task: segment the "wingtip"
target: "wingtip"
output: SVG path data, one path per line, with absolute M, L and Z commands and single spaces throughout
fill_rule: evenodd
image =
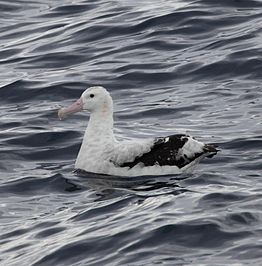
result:
M 212 144 L 205 144 L 204 149 L 205 152 L 210 154 L 206 157 L 210 158 L 214 157 L 213 156 L 217 154 L 217 152 L 221 151 L 221 150 L 216 148 L 218 148 L 218 145 Z

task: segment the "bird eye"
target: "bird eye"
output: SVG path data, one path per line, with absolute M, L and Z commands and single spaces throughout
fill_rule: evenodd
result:
M 93 98 L 94 96 L 94 94 L 90 94 L 90 98 Z

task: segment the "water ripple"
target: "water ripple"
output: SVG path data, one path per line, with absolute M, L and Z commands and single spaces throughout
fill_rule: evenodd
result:
M 0 21 L 0 69 L 1 73 L 0 88 L 0 193 L 1 249 L 0 260 L 3 265 L 183 265 L 226 265 L 261 265 L 261 169 L 262 162 L 261 149 L 261 77 L 262 69 L 261 46 L 261 1 L 227 0 L 216 1 L 206 0 L 125 1 L 71 1 L 36 1 L 24 0 L 0 1 L 1 16 Z M 57 119 L 58 106 L 69 104 L 79 97 L 84 89 L 91 85 L 102 85 L 108 88 L 114 100 L 117 139 L 142 138 L 183 132 L 194 135 L 197 139 L 217 144 L 221 150 L 212 160 L 204 160 L 194 173 L 178 176 L 163 176 L 127 178 L 112 177 L 87 173 L 73 173 L 74 164 L 88 119 L 88 114 L 82 113 L 63 121 Z

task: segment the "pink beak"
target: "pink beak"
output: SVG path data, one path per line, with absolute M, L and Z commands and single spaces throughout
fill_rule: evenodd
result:
M 83 110 L 83 102 L 81 98 L 78 99 L 78 100 L 71 105 L 67 107 L 63 108 L 61 108 L 58 112 L 58 116 L 60 120 L 62 120 L 69 115 Z

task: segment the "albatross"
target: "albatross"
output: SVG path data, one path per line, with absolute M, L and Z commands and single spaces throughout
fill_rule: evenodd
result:
M 152 138 L 140 140 L 117 141 L 114 135 L 113 128 L 113 101 L 108 91 L 104 87 L 96 86 L 85 90 L 77 101 L 68 107 L 62 108 L 58 111 L 58 116 L 61 121 L 69 115 L 81 111 L 90 111 L 90 118 L 84 136 L 80 150 L 75 163 L 75 169 L 93 173 L 122 176 L 162 175 L 177 174 L 190 169 L 205 157 L 213 157 L 217 152 L 216 146 L 211 144 L 205 144 L 186 134 L 176 134 L 168 136 Z

